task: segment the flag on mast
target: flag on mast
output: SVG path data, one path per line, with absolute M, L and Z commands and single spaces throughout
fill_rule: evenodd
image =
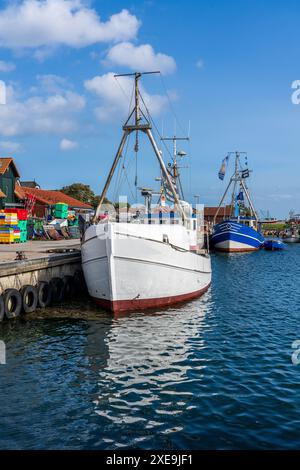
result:
M 223 180 L 225 176 L 227 165 L 229 158 L 229 153 L 222 161 L 222 163 L 218 174 L 219 178 L 219 179 Z
M 244 195 L 243 191 L 240 191 L 237 196 L 236 199 L 238 201 L 244 201 Z
M 249 177 L 250 175 L 249 169 L 244 169 L 246 170 L 242 170 L 242 178 L 244 179 Z

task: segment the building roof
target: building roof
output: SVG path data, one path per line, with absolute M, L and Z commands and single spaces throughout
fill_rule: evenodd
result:
M 35 188 L 40 189 L 40 185 L 34 180 L 32 181 L 20 181 L 20 185 L 26 187 L 31 188 Z
M 24 199 L 26 195 L 25 194 L 20 185 L 19 181 L 16 181 L 15 186 L 14 193 L 17 197 L 17 198 L 22 200 L 23 199 Z
M 20 176 L 19 172 L 14 162 L 13 158 L 9 157 L 0 157 L 0 174 L 4 174 L 5 172 L 8 168 L 11 163 L 12 163 L 15 169 L 16 174 L 19 178 Z
M 0 188 L 0 198 L 2 198 L 6 197 L 6 195 Z
M 17 186 L 14 191 L 20 194 L 18 197 L 23 198 L 30 194 L 35 196 L 37 201 L 39 201 L 47 205 L 54 205 L 57 203 L 64 203 L 71 207 L 76 208 L 88 209 L 92 209 L 91 205 L 84 203 L 59 191 L 53 190 L 44 190 L 40 189 Z

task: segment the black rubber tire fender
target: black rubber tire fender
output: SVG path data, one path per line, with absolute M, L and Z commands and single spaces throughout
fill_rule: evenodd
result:
M 23 311 L 25 314 L 34 312 L 36 310 L 38 302 L 38 297 L 37 288 L 34 286 L 30 285 L 26 285 L 21 288 L 22 301 L 23 307 Z
M 64 299 L 64 284 L 62 279 L 57 277 L 51 279 L 50 284 L 51 284 L 53 289 L 52 296 L 52 301 L 55 303 L 59 303 L 63 301 Z
M 75 293 L 75 285 L 73 276 L 69 275 L 65 275 L 63 279 L 64 287 L 64 298 L 67 299 L 71 299 L 74 297 Z
M 74 274 L 73 278 L 74 280 L 75 291 L 76 295 L 79 295 L 87 290 L 87 289 L 84 277 L 83 272 L 82 270 L 77 270 Z
M 4 307 L 5 314 L 8 319 L 16 318 L 20 315 L 22 308 L 22 296 L 20 292 L 16 289 L 12 288 L 6 290 L 3 295 Z
M 49 306 L 51 304 L 52 300 L 52 291 L 53 293 L 52 285 L 46 281 L 40 281 L 37 286 L 38 306 L 41 308 L 45 308 Z
M 5 315 L 4 302 L 3 297 L 4 296 L 0 295 L 0 322 L 3 321 Z

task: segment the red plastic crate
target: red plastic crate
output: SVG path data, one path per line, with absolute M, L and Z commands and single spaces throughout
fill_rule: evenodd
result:
M 27 220 L 28 218 L 28 211 L 25 209 L 9 208 L 4 209 L 5 213 L 17 213 L 18 220 Z

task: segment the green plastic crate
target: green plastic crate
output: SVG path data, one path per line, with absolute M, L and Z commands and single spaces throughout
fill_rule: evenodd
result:
M 27 241 L 27 230 L 25 231 L 20 231 L 20 242 L 22 243 Z
M 68 210 L 68 205 L 64 203 L 59 203 L 55 204 L 55 210 Z
M 56 214 L 67 214 L 68 216 L 68 210 L 62 209 L 55 209 L 54 212 Z
M 21 220 L 23 221 L 19 221 L 18 224 L 18 225 L 20 229 L 20 231 L 26 231 L 27 229 L 27 220 Z

